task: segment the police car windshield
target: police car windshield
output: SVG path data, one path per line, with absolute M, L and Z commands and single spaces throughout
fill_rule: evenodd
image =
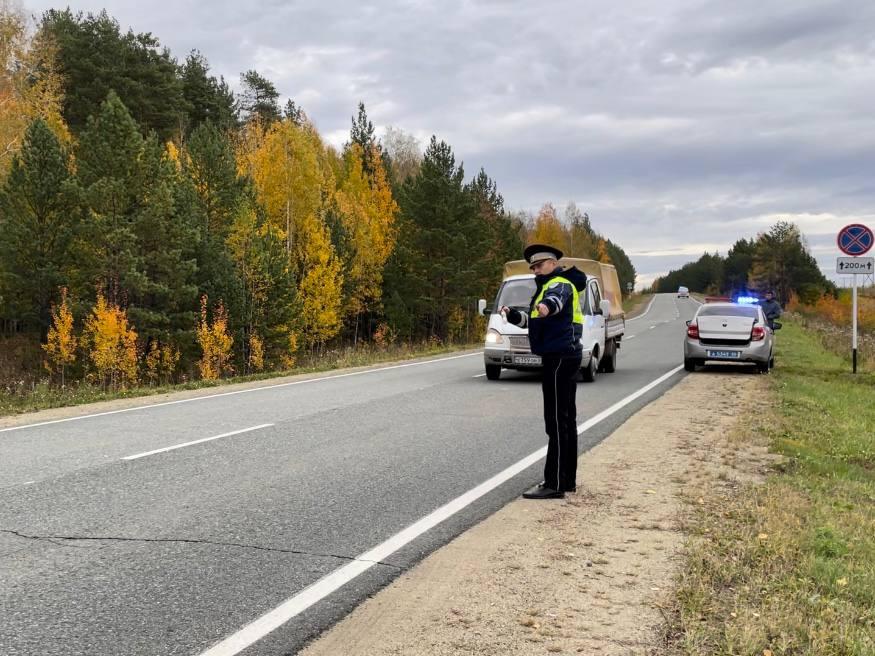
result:
M 699 316 L 732 316 L 754 318 L 758 318 L 758 308 L 755 306 L 738 306 L 726 305 L 712 306 L 704 305 L 699 312 Z
M 531 300 L 536 290 L 536 285 L 534 279 L 519 279 L 505 282 L 500 289 L 496 307 L 504 305 L 509 307 L 528 308 Z

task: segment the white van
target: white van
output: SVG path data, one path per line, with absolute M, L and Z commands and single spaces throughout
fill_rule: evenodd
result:
M 586 291 L 580 293 L 580 302 L 584 320 L 582 342 L 582 375 L 585 382 L 593 382 L 598 371 L 612 373 L 616 370 L 617 353 L 625 328 L 625 320 L 619 283 L 615 267 L 595 261 L 575 258 L 562 258 L 559 262 L 561 266 L 568 268 L 575 266 L 587 275 Z M 488 307 L 485 299 L 479 299 L 478 312 L 489 316 L 484 349 L 485 376 L 490 380 L 499 380 L 502 369 L 537 370 L 542 366 L 541 357 L 531 353 L 527 330 L 508 322 L 496 310 L 505 305 L 526 312 L 536 291 L 535 276 L 530 272 L 527 261 L 519 260 L 505 263 L 503 282 L 493 304 Z

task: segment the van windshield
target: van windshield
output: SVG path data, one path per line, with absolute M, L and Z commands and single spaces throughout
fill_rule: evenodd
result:
M 499 292 L 496 304 L 496 308 L 504 306 L 527 309 L 536 290 L 535 278 L 506 281 L 502 286 Z

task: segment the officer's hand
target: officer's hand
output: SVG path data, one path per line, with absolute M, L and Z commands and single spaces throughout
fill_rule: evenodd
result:
M 541 303 L 537 306 L 539 317 L 546 317 L 549 313 L 549 309 L 545 304 Z

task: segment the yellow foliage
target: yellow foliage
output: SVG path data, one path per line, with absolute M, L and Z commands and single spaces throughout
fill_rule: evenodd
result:
M 298 341 L 297 334 L 291 331 L 288 335 L 288 351 L 283 355 L 282 362 L 284 368 L 289 369 L 293 368 L 296 365 L 297 359 L 296 355 L 298 350 Z
M 175 370 L 180 358 L 180 352 L 176 348 L 169 344 L 160 344 L 157 340 L 153 340 L 150 345 L 149 351 L 145 357 L 145 366 L 147 379 L 151 385 L 160 382 L 166 382 L 172 379 Z
M 287 120 L 275 122 L 261 138 L 251 131 L 255 128 L 247 128 L 237 148 L 241 170 L 252 177 L 260 203 L 265 210 L 269 224 L 279 231 L 285 240 L 291 266 L 299 283 L 298 296 L 302 310 L 296 321 L 300 336 L 305 346 L 323 342 L 337 334 L 340 328 L 341 291 L 343 279 L 327 227 L 322 217 L 334 183 L 333 173 L 327 162 L 327 153 L 316 132 L 306 126 L 298 126 Z
M 392 195 L 388 180 L 382 166 L 377 166 L 372 178 L 368 178 L 363 169 L 363 154 L 360 146 L 355 144 L 349 148 L 346 157 L 346 176 L 336 196 L 336 203 L 345 230 L 351 241 L 351 260 L 346 263 L 346 274 L 350 279 L 351 294 L 345 309 L 349 315 L 355 315 L 372 307 L 381 300 L 384 265 L 394 247 L 397 234 L 396 219 L 399 209 Z M 371 154 L 375 161 L 380 161 L 376 150 Z
M 167 160 L 173 163 L 176 170 L 181 171 L 181 159 L 182 155 L 176 144 L 172 141 L 167 141 L 165 145 L 165 153 L 164 155 Z
M 170 344 L 166 344 L 161 346 L 160 361 L 160 365 L 159 370 L 162 377 L 165 381 L 172 379 L 173 375 L 180 360 L 181 355 L 179 350 Z
M 43 38 L 39 39 L 30 38 L 28 20 L 24 11 L 4 0 L 0 5 L 0 178 L 5 176 L 14 154 L 19 150 L 26 128 L 35 118 L 43 118 L 62 143 L 69 144 L 72 138 L 62 117 L 63 82 L 56 68 L 56 47 Z
M 529 243 L 535 243 L 551 245 L 565 252 L 569 251 L 567 240 L 567 232 L 558 217 L 555 209 L 552 204 L 548 203 L 541 208 L 528 237 Z
M 84 341 L 89 349 L 89 355 L 93 368 L 93 374 L 104 387 L 117 388 L 137 384 L 137 334 L 133 327 L 129 327 L 126 312 L 116 305 L 107 301 L 100 292 L 91 314 L 85 322 Z
M 456 305 L 451 308 L 448 318 L 448 334 L 450 342 L 460 343 L 465 341 L 466 333 L 466 318 L 464 310 L 461 306 Z
M 262 339 L 255 333 L 251 333 L 249 341 L 249 355 L 248 364 L 251 371 L 261 371 L 264 367 L 264 348 Z
M 787 305 L 787 310 L 799 312 L 808 316 L 815 316 L 828 321 L 838 326 L 850 326 L 852 322 L 852 298 L 850 290 L 841 290 L 837 299 L 830 295 L 823 295 L 812 305 L 803 304 L 794 293 Z M 875 299 L 858 294 L 858 329 L 862 331 L 875 331 Z
M 598 243 L 597 257 L 598 261 L 603 263 L 610 264 L 611 260 L 607 250 L 606 242 L 604 239 L 600 239 Z
M 43 347 L 47 355 L 45 366 L 50 373 L 60 373 L 62 387 L 65 383 L 65 368 L 75 362 L 75 354 L 77 343 L 77 339 L 73 331 L 73 317 L 67 302 L 67 288 L 63 287 L 61 291 L 61 306 L 52 308 L 52 323 L 48 332 L 47 342 Z
M 201 319 L 196 331 L 197 339 L 202 351 L 202 356 L 198 363 L 201 376 L 204 380 L 214 380 L 234 370 L 231 364 L 231 351 L 234 340 L 228 332 L 228 319 L 226 311 L 221 301 L 213 313 L 213 321 L 209 322 L 207 307 L 207 298 L 205 294 L 201 299 Z
M 147 379 L 150 385 L 158 382 L 160 362 L 160 349 L 157 340 L 153 340 L 150 345 L 149 350 L 145 356 L 145 366 Z

